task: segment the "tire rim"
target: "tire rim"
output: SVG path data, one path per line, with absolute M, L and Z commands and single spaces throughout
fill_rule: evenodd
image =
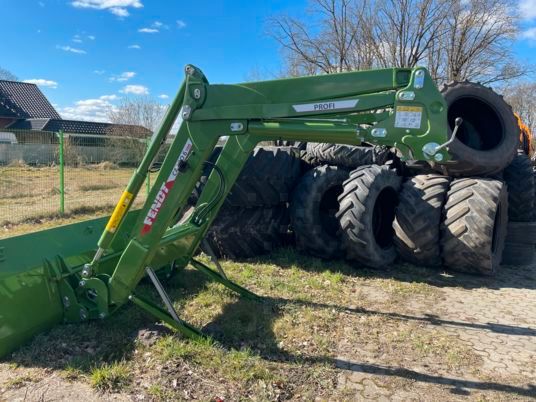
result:
M 331 236 L 336 236 L 340 230 L 340 225 L 339 221 L 335 216 L 339 208 L 338 197 L 343 191 L 343 185 L 337 185 L 329 188 L 323 195 L 320 201 L 319 208 L 320 221 L 323 229 Z
M 463 123 L 458 130 L 457 139 L 469 148 L 480 151 L 487 151 L 495 149 L 503 142 L 505 135 L 503 122 L 499 115 L 493 107 L 482 99 L 470 96 L 458 98 L 451 102 L 448 109 L 448 121 L 451 131 L 454 127 L 454 122 L 457 117 L 463 118 Z
M 372 225 L 374 237 L 376 242 L 382 249 L 386 249 L 392 246 L 393 242 L 394 234 L 393 224 L 395 216 L 395 211 L 398 199 L 398 194 L 393 188 L 389 187 L 382 190 L 376 199 L 372 216 Z

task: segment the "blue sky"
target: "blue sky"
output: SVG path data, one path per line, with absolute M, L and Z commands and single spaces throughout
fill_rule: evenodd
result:
M 173 96 L 183 77 L 183 66 L 188 63 L 196 64 L 204 71 L 210 82 L 236 82 L 245 80 L 252 71 L 277 72 L 281 64 L 279 49 L 275 41 L 266 35 L 266 19 L 274 14 L 285 13 L 302 16 L 308 0 L 245 1 L 111 0 L 0 0 L 2 13 L 0 51 L 0 65 L 16 74 L 21 80 L 35 80 L 64 118 L 105 119 L 106 108 L 127 94 L 148 94 L 165 103 Z M 518 56 L 536 64 L 536 0 L 520 0 L 519 7 L 525 17 L 522 33 L 515 47 Z

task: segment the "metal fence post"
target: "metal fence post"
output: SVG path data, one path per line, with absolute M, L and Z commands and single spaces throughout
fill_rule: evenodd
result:
M 146 195 L 148 198 L 150 191 L 151 187 L 150 180 L 150 168 L 146 178 Z M 145 140 L 146 146 L 146 151 L 148 150 L 150 143 L 150 138 L 149 138 Z
M 60 167 L 59 176 L 60 184 L 59 182 L 60 188 L 60 208 L 59 210 L 60 214 L 64 214 L 65 210 L 65 201 L 64 170 L 64 134 L 61 130 L 57 133 L 59 140 L 59 163 Z

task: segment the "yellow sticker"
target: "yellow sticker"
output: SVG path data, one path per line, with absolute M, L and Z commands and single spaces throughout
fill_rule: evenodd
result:
M 114 211 L 109 220 L 106 227 L 106 231 L 114 234 L 128 208 L 133 198 L 133 194 L 126 191 L 124 191 L 119 201 L 114 210 Z
M 418 106 L 396 106 L 395 123 L 395 127 L 399 128 L 414 129 L 420 129 L 421 125 L 422 116 L 423 108 Z
M 397 112 L 422 112 L 422 107 L 416 106 L 397 106 L 396 109 Z

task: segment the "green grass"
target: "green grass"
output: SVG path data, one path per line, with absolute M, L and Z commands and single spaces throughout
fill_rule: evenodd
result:
M 147 394 L 153 399 L 159 401 L 171 401 L 177 398 L 176 397 L 174 393 L 174 392 L 159 384 L 153 384 L 149 386 L 147 390 Z
M 131 372 L 126 362 L 118 362 L 120 363 L 104 364 L 91 370 L 90 381 L 92 386 L 99 391 L 109 391 L 116 392 L 121 390 L 130 384 L 131 380 Z
M 160 326 L 154 327 L 154 320 L 130 304 L 119 310 L 111 319 L 75 325 L 59 326 L 40 336 L 29 345 L 16 352 L 14 360 L 20 367 L 53 367 L 65 380 L 88 382 L 100 392 L 142 393 L 149 400 L 211 399 L 220 394 L 227 395 L 228 400 L 253 399 L 272 400 L 281 395 L 290 398 L 339 400 L 345 396 L 335 385 L 338 372 L 335 366 L 342 340 L 355 351 L 366 350 L 376 356 L 378 365 L 419 365 L 424 361 L 446 367 L 463 367 L 478 363 L 470 353 L 445 334 L 436 333 L 418 320 L 411 321 L 411 309 L 407 308 L 418 296 L 433 304 L 440 293 L 430 278 L 433 273 L 417 270 L 409 275 L 404 271 L 373 271 L 354 268 L 342 261 L 327 262 L 301 255 L 292 250 L 281 250 L 269 256 L 241 262 L 221 261 L 229 278 L 262 296 L 262 302 L 251 301 L 240 297 L 222 285 L 212 282 L 195 269 L 187 268 L 164 284 L 181 317 L 203 331 L 210 339 L 199 342 L 190 341 Z M 136 290 L 140 295 L 161 303 L 150 284 L 143 282 Z M 155 331 L 148 341 L 137 334 L 141 330 Z M 200 260 L 209 263 L 207 258 L 201 254 Z M 143 381 L 144 387 L 138 386 L 138 380 Z
M 248 381 L 258 379 L 268 380 L 273 378 L 273 375 L 260 358 L 252 353 L 251 349 L 234 350 L 236 349 L 227 350 L 219 345 L 210 338 L 202 341 L 191 341 L 182 339 L 172 336 L 167 336 L 160 339 L 155 345 L 153 350 L 157 357 L 163 362 L 167 362 L 177 359 L 185 359 L 198 366 L 208 370 L 218 377 L 223 377 L 232 381 Z

